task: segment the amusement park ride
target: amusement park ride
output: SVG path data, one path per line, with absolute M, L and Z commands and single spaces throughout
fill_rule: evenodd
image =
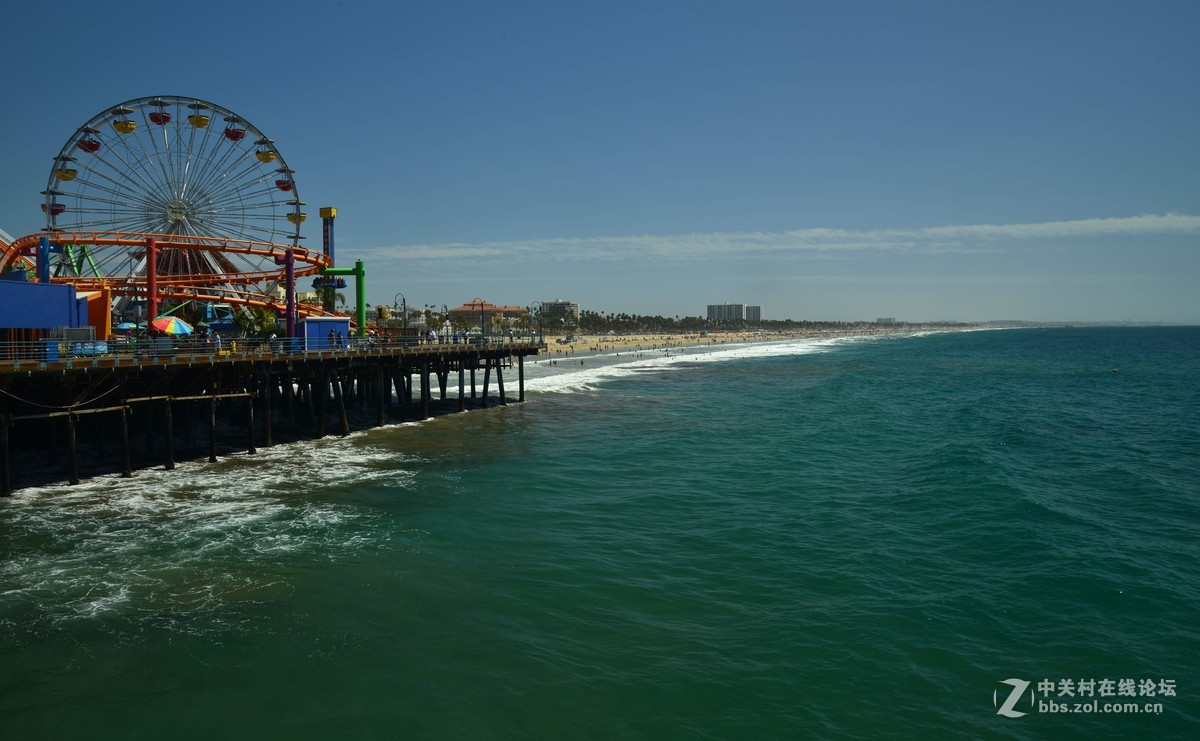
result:
M 0 246 L 0 273 L 24 267 L 40 282 L 74 285 L 79 292 L 93 291 L 110 296 L 114 316 L 142 314 L 147 322 L 154 320 L 165 303 L 228 304 L 236 311 L 256 307 L 272 310 L 285 321 L 288 337 L 295 336 L 298 318 L 333 314 L 331 301 L 322 306 L 295 303 L 296 280 L 314 275 L 316 287 L 338 286 L 347 274 L 357 278 L 358 331 L 365 331 L 362 261 L 353 268 L 334 268 L 333 239 L 334 208 L 322 208 L 323 250 L 304 249 L 300 229 L 306 217 L 293 173 L 272 140 L 238 114 L 212 103 L 183 96 L 156 96 L 131 100 L 102 112 L 77 129 L 55 157 L 41 204 L 47 222 L 43 231 Z

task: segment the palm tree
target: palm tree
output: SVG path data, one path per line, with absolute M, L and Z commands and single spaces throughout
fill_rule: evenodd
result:
M 275 311 L 266 307 L 248 306 L 242 311 L 235 313 L 234 321 L 243 334 L 248 336 L 267 337 L 276 331 L 277 325 L 277 317 Z

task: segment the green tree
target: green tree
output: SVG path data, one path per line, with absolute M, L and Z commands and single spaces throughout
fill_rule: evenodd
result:
M 265 307 L 249 306 L 234 314 L 234 323 L 244 335 L 249 336 L 266 338 L 276 331 L 277 325 L 277 318 L 274 311 Z

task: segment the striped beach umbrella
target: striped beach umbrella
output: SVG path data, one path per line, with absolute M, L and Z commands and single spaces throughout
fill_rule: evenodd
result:
M 174 335 L 181 335 L 192 334 L 193 330 L 192 326 L 178 317 L 172 316 L 163 316 L 155 319 L 151 322 L 151 326 L 155 329 L 167 334 Z

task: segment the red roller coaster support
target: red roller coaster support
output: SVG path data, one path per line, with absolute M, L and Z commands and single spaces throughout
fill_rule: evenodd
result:
M 294 251 L 289 249 L 285 253 L 285 275 L 286 299 L 286 331 L 288 339 L 296 337 L 295 275 L 295 268 Z
M 146 257 L 147 293 L 147 328 L 157 316 L 158 306 L 157 279 L 157 246 L 154 238 L 146 238 Z

